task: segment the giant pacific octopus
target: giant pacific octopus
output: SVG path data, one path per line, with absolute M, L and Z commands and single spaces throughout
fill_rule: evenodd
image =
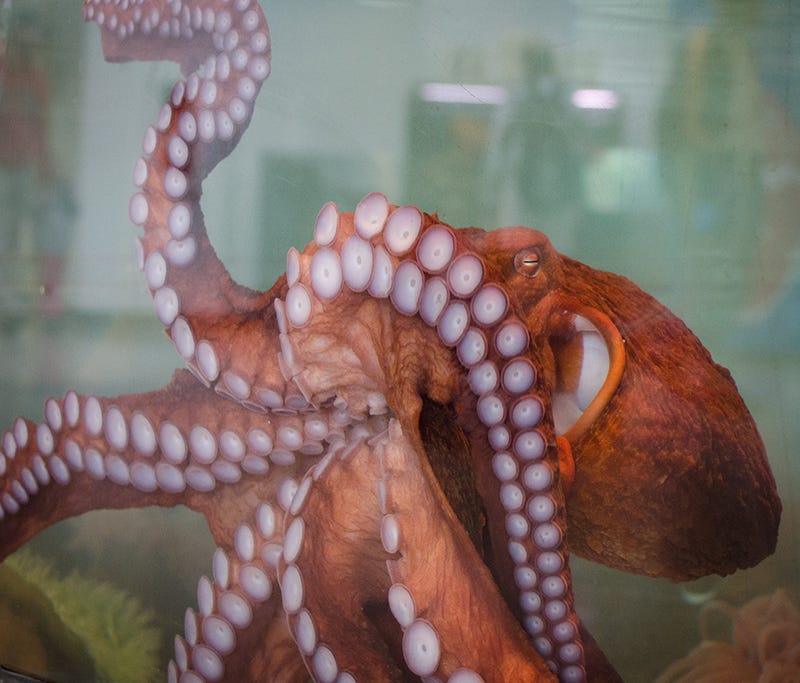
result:
M 286 273 L 265 293 L 235 284 L 209 244 L 199 202 L 203 178 L 235 147 L 251 118 L 257 94 L 270 69 L 270 39 L 262 10 L 254 0 L 86 0 L 83 17 L 100 25 L 107 60 L 174 59 L 184 69 L 154 125 L 146 129 L 128 213 L 144 230 L 137 252 L 158 317 L 186 365 L 162 390 L 107 398 L 68 392 L 45 402 L 43 422 L 18 417 L 2 436 L 0 459 L 0 559 L 49 525 L 91 509 L 186 505 L 204 515 L 216 544 L 210 577 L 202 577 L 166 674 L 169 681 L 338 681 L 590 681 L 619 679 L 576 615 L 569 566 L 570 552 L 630 572 L 682 580 L 754 565 L 775 548 L 781 506 L 761 439 L 732 379 L 677 317 L 625 278 L 596 270 L 557 253 L 543 234 L 526 228 L 456 229 L 412 206 L 394 206 L 380 193 L 369 194 L 348 214 L 329 202 L 318 212 L 311 244 L 287 254 Z

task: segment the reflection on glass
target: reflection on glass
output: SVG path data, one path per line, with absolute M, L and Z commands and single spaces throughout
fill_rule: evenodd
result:
M 737 3 L 717 3 L 710 25 L 693 29 L 676 57 L 671 78 L 664 92 L 658 120 L 659 148 L 666 189 L 673 208 L 674 252 L 686 255 L 676 261 L 674 274 L 684 306 L 701 314 L 714 333 L 724 332 L 737 318 L 762 316 L 787 285 L 792 251 L 797 235 L 800 144 L 796 123 L 789 118 L 786 103 L 762 84 L 757 55 L 749 39 L 762 17 L 756 5 Z
M 59 313 L 63 304 L 61 288 L 67 250 L 72 236 L 76 212 L 75 198 L 62 154 L 56 150 L 60 142 L 52 138 L 51 121 L 56 115 L 56 107 L 64 102 L 53 82 L 59 75 L 49 43 L 53 29 L 41 16 L 39 5 L 6 2 L 3 7 L 4 21 L 8 29 L 0 39 L 3 43 L 0 52 L 0 152 L 0 202 L 4 211 L 0 234 L 0 250 L 6 271 L 24 280 L 26 273 L 18 267 L 31 256 L 34 267 L 33 275 L 39 290 L 38 302 L 44 314 L 52 316 Z M 20 304 L 18 287 L 9 279 L 2 304 L 13 308 Z

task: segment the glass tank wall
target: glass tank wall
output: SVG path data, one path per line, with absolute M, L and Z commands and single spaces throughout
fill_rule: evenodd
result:
M 700 643 L 700 614 L 715 599 L 737 607 L 778 590 L 800 605 L 800 471 L 796 462 L 800 431 L 800 6 L 791 0 L 694 2 L 688 0 L 602 1 L 348 0 L 339 2 L 264 0 L 272 38 L 272 69 L 243 142 L 205 181 L 203 206 L 212 242 L 235 279 L 256 289 L 267 288 L 284 270 L 286 249 L 309 242 L 318 209 L 329 199 L 348 211 L 368 192 L 381 191 L 395 204 L 413 203 L 454 226 L 528 225 L 546 232 L 558 250 L 587 264 L 627 276 L 676 312 L 731 372 L 761 431 L 784 505 L 777 553 L 753 569 L 684 585 L 630 575 L 572 558 L 578 613 L 626 681 L 651 681 Z M 133 255 L 134 231 L 127 216 L 134 160 L 140 155 L 143 130 L 155 120 L 179 71 L 172 63 L 105 63 L 96 26 L 81 23 L 81 4 L 73 0 L 1 0 L 0 19 L 0 432 L 19 414 L 41 420 L 43 400 L 71 389 L 107 396 L 159 388 L 181 363 L 152 312 L 151 300 Z M 209 573 L 213 544 L 202 519 L 183 509 L 92 513 L 57 525 L 35 539 L 0 572 L 0 665 L 57 680 L 163 680 L 174 634 L 183 630 L 184 608 L 195 603 L 197 576 Z M 138 675 L 103 668 L 115 645 L 147 669 Z M 731 639 L 717 612 L 714 634 Z M 79 608 L 69 597 L 94 592 Z

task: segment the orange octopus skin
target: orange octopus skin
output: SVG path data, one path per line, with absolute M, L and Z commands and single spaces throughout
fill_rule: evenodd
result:
M 532 335 L 540 335 L 563 354 L 564 319 L 576 314 L 590 318 L 605 336 L 613 362 L 606 384 L 575 425 L 563 435 L 571 445 L 576 477 L 567 497 L 571 550 L 577 554 L 621 570 L 684 581 L 715 573 L 724 574 L 755 565 L 776 549 L 781 505 L 761 437 L 729 371 L 714 362 L 709 352 L 680 319 L 627 278 L 597 270 L 557 253 L 544 237 L 521 227 L 485 235 L 486 247 L 495 241 L 510 287 L 518 293 Z M 537 284 L 528 283 L 508 265 L 508 252 L 536 249 L 544 269 L 549 261 L 556 264 Z M 552 373 L 571 374 L 563 361 Z
M 506 681 L 618 681 L 619 677 L 575 614 L 568 556 L 573 552 L 620 569 L 678 580 L 750 566 L 774 550 L 781 507 L 759 434 L 732 380 L 677 317 L 624 278 L 592 269 L 557 253 L 543 234 L 525 228 L 455 229 L 413 207 L 393 207 L 380 192 L 367 195 L 351 214 L 327 203 L 317 216 L 312 243 L 287 255 L 287 272 L 268 292 L 254 292 L 233 282 L 209 243 L 199 202 L 202 180 L 235 146 L 247 127 L 260 86 L 269 73 L 270 43 L 266 22 L 255 0 L 176 2 L 86 0 L 85 18 L 99 23 L 109 60 L 173 58 L 188 76 L 177 82 L 155 125 L 148 127 L 135 171 L 130 220 L 143 228 L 139 258 L 158 316 L 186 366 L 161 390 L 109 398 L 68 394 L 46 402 L 44 421 L 16 420 L 0 440 L 0 560 L 47 526 L 90 509 L 185 505 L 203 514 L 217 545 L 210 576 L 199 579 L 196 608 L 189 608 L 166 675 L 170 681 L 358 681 L 442 680 L 451 683 Z

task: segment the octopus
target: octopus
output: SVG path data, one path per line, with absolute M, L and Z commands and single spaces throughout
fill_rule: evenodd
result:
M 620 679 L 576 613 L 569 562 L 572 553 L 630 572 L 682 580 L 754 565 L 774 550 L 781 507 L 760 435 L 732 379 L 677 317 L 626 278 L 593 269 L 557 252 L 543 233 L 526 228 L 456 229 L 416 207 L 394 205 L 380 192 L 369 193 L 349 214 L 330 202 L 319 211 L 308 246 L 287 252 L 285 274 L 265 293 L 235 284 L 209 243 L 200 202 L 202 180 L 233 150 L 250 122 L 257 94 L 270 71 L 270 36 L 256 0 L 86 0 L 83 15 L 101 29 L 105 57 L 110 61 L 164 59 L 178 62 L 182 71 L 154 125 L 148 126 L 134 167 L 129 219 L 144 230 L 136 252 L 159 319 L 185 365 L 161 390 L 107 398 L 75 392 L 46 400 L 42 421 L 16 418 L 0 442 L 0 560 L 54 522 L 94 509 L 184 505 L 204 516 L 217 547 L 167 667 L 168 681 L 384 681 L 614 681 Z

